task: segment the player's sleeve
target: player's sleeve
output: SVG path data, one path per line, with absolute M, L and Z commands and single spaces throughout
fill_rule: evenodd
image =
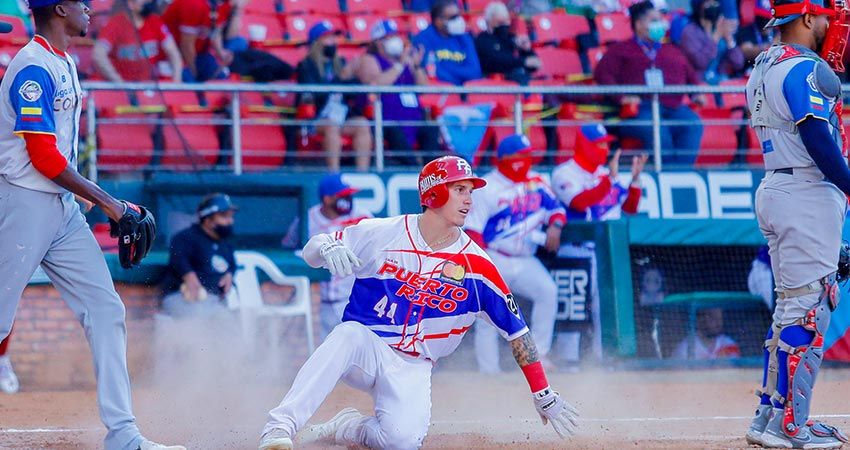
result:
M 558 224 L 562 226 L 566 224 L 566 213 L 565 209 L 550 187 L 545 181 L 541 179 L 540 182 L 541 204 L 547 212 L 546 217 L 547 225 Z
M 476 291 L 480 305 L 479 317 L 494 326 L 502 337 L 509 341 L 516 339 L 529 331 L 523 316 L 512 294 L 493 263 L 489 258 L 477 255 L 468 255 L 470 264 L 481 276 L 479 287 Z
M 17 73 L 11 84 L 9 94 L 10 102 L 16 116 L 14 131 L 16 134 L 25 133 L 40 133 L 55 134 L 55 120 L 53 108 L 53 101 L 56 89 L 54 81 L 45 68 L 30 64 Z
M 573 179 L 565 168 L 556 168 L 552 175 L 552 187 L 557 197 L 563 205 L 569 206 L 575 197 L 582 192 L 582 189 L 580 183 Z
M 792 120 L 797 124 L 809 117 L 829 121 L 830 107 L 829 99 L 819 90 L 815 80 L 815 67 L 816 61 L 807 59 L 796 64 L 788 73 L 783 83 L 783 95 L 788 105 Z
M 364 270 L 369 267 L 368 261 L 371 261 L 376 253 L 376 249 L 378 246 L 377 238 L 379 238 L 381 233 L 379 225 L 382 223 L 381 219 L 364 219 L 355 225 L 349 226 L 339 231 L 332 233 L 331 237 L 337 240 L 341 240 L 345 246 L 353 252 L 363 263 L 359 268 L 355 269 L 355 274 L 359 273 L 360 270 Z

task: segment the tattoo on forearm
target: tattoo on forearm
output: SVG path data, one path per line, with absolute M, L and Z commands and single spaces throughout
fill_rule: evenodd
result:
M 512 352 L 515 359 L 520 367 L 539 361 L 538 351 L 529 333 L 526 334 L 512 341 L 511 342 Z

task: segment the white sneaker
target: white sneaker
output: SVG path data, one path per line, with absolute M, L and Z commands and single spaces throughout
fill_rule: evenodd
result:
M 143 438 L 143 439 L 139 446 L 139 450 L 186 450 L 185 446 L 174 445 L 176 446 L 168 446 L 151 441 Z
M 353 420 L 359 419 L 364 416 L 360 412 L 354 408 L 349 407 L 342 410 L 338 413 L 330 420 L 324 423 L 308 427 L 298 434 L 299 442 L 304 443 L 320 442 L 331 443 L 335 443 L 335 437 L 337 432 L 341 426 Z
M 0 390 L 10 394 L 18 392 L 20 387 L 18 379 L 12 367 L 11 362 L 8 356 L 2 356 L 0 359 Z
M 293 450 L 293 443 L 290 437 L 283 430 L 277 429 L 273 429 L 263 435 L 260 442 L 258 450 Z

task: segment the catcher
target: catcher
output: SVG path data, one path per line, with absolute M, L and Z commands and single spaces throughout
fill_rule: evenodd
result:
M 113 236 L 118 237 L 121 266 L 128 268 L 139 263 L 148 252 L 157 232 L 154 218 L 147 209 L 114 198 L 76 172 L 82 94 L 74 61 L 66 52 L 73 37 L 85 35 L 89 23 L 88 8 L 84 2 L 53 0 L 29 0 L 38 34 L 13 57 L 0 86 L 0 240 L 0 340 L 9 334 L 21 295 L 37 266 L 41 266 L 83 327 L 93 354 L 100 416 L 108 431 L 103 445 L 108 450 L 185 449 L 181 446 L 166 447 L 143 438 L 136 424 L 131 405 L 131 393 L 126 354 L 125 308 L 116 291 L 101 251 L 75 199 L 75 195 L 101 208 L 111 221 Z

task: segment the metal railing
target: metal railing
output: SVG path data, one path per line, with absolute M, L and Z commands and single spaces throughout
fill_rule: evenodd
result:
M 599 102 L 600 96 L 613 95 L 632 95 L 649 96 L 651 107 L 651 120 L 642 122 L 632 120 L 627 124 L 651 125 L 653 138 L 651 150 L 655 170 L 661 171 L 663 167 L 663 153 L 660 127 L 677 123 L 666 123 L 661 116 L 660 94 L 743 94 L 743 85 L 698 86 L 680 85 L 654 88 L 640 85 L 607 86 L 587 85 L 552 86 L 507 86 L 491 85 L 455 87 L 451 86 L 396 86 L 266 84 L 230 83 L 198 84 L 85 82 L 83 87 L 87 92 L 106 91 L 143 92 L 148 91 L 158 93 L 178 91 L 237 93 L 298 94 L 310 93 L 314 94 L 335 93 L 368 95 L 373 105 L 373 118 L 369 123 L 374 129 L 374 154 L 376 171 L 384 171 L 387 153 L 384 143 L 384 131 L 387 126 L 403 125 L 407 122 L 393 121 L 386 118 L 380 94 L 401 94 L 406 93 L 468 96 L 481 94 L 513 98 L 513 105 L 508 116 L 497 122 L 502 126 L 511 125 L 514 132 L 520 133 L 528 122 L 523 113 L 523 103 L 531 96 L 555 96 L 576 103 L 582 103 L 580 98 L 586 98 L 590 101 Z M 240 174 L 244 171 L 242 126 L 249 122 L 243 116 L 240 95 L 229 95 L 229 118 L 216 120 L 218 124 L 229 126 L 232 155 L 231 169 L 233 173 Z M 89 95 L 87 99 L 87 120 L 88 148 L 95 148 L 89 158 L 89 176 L 97 176 L 97 151 L 95 142 L 99 123 L 117 123 L 121 121 L 98 117 L 98 105 L 94 95 Z M 282 118 L 274 124 L 301 127 L 315 125 L 316 121 Z M 561 119 L 546 124 L 548 126 L 577 126 L 587 121 L 580 119 L 565 120 Z M 707 121 L 717 124 L 729 123 L 742 125 L 746 123 L 743 117 L 738 119 Z M 470 125 L 494 125 L 493 119 L 482 122 L 469 122 Z M 623 126 L 627 123 L 614 119 L 602 123 Z M 432 126 L 436 121 L 425 121 Z

